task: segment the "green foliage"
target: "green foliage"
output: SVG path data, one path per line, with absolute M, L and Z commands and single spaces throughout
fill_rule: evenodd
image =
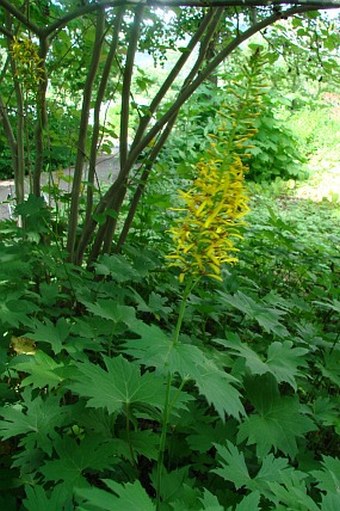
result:
M 278 115 L 280 108 L 280 102 L 276 96 L 277 92 L 275 90 L 275 95 L 268 95 L 260 115 L 257 120 L 256 124 L 257 132 L 252 140 L 253 147 L 248 150 L 251 157 L 248 161 L 249 169 L 248 177 L 257 182 L 274 180 L 277 177 L 285 179 L 293 178 L 300 179 L 307 176 L 304 166 L 307 160 L 301 147 L 302 143 L 300 138 L 287 126 L 287 122 Z
M 0 507 L 7 510 L 98 511 L 102 510 L 181 511 L 334 511 L 339 509 L 338 411 L 339 365 L 339 252 L 338 211 L 333 204 L 315 204 L 278 193 L 275 199 L 270 195 L 275 188 L 252 186 L 253 209 L 239 244 L 239 267 L 224 267 L 222 283 L 201 279 L 185 294 L 174 270 L 165 265 L 170 243 L 167 232 L 177 205 L 174 192 L 179 182 L 192 177 L 193 165 L 216 128 L 221 102 L 233 102 L 238 93 L 237 85 L 223 78 L 223 86 L 217 89 L 213 83 L 201 88 L 186 110 L 173 139 L 157 166 L 166 175 L 151 177 L 151 193 L 144 197 L 138 219 L 122 252 L 97 258 L 88 269 L 71 264 L 64 250 L 63 228 L 56 213 L 48 208 L 40 197 L 31 196 L 16 209 L 24 222 L 22 230 L 9 221 L 0 223 L 0 471 Z M 68 103 L 71 94 L 75 105 L 80 99 L 95 38 L 93 18 L 90 14 L 82 20 L 75 19 L 51 38 L 51 52 L 47 60 L 54 95 L 68 90 L 56 107 L 49 103 L 51 148 L 45 145 L 50 168 L 63 164 L 74 154 L 73 124 L 79 115 Z M 258 180 L 301 175 L 302 157 L 275 95 L 260 107 L 253 97 L 259 131 L 253 145 L 250 175 Z M 164 42 L 175 42 L 152 10 L 139 38 L 156 60 L 165 60 Z M 129 12 L 122 25 L 123 46 L 114 57 L 116 76 L 110 79 L 104 100 L 116 97 L 132 20 Z M 154 83 L 141 68 L 134 80 L 136 91 L 147 94 Z M 45 24 L 41 2 L 30 2 L 32 19 Z M 176 17 L 182 27 L 197 28 L 198 15 Z M 133 98 L 133 122 L 148 111 Z M 53 19 L 63 14 L 59 2 L 46 6 Z M 233 75 L 242 82 L 248 72 L 234 63 Z M 59 58 L 65 64 L 59 77 L 52 69 Z M 172 101 L 171 93 L 159 102 L 164 112 Z M 304 24 L 297 19 L 296 29 L 306 38 Z M 105 134 L 115 138 L 115 122 Z M 234 130 L 250 129 L 243 120 Z M 98 223 L 104 226 L 105 215 L 97 214 Z M 236 25 L 231 18 L 226 26 L 232 31 Z M 151 116 L 153 122 L 163 112 L 155 111 Z M 64 4 L 74 8 L 77 2 L 70 0 Z M 157 44 L 149 42 L 154 31 Z M 267 55 L 273 65 L 276 57 Z M 226 128 L 233 124 L 227 117 Z M 106 43 L 112 37 L 108 29 Z M 133 178 L 138 185 L 138 171 Z
M 151 242 L 142 252 L 138 230 L 133 245 L 127 246 L 124 255 L 101 256 L 91 273 L 66 263 L 54 243 L 43 244 L 45 211 L 31 201 L 23 206 L 24 213 L 37 219 L 21 231 L 7 222 L 1 225 L 0 257 L 8 266 L 1 265 L 1 406 L 0 415 L 2 503 L 9 511 L 17 507 L 31 511 L 42 509 L 93 511 L 111 509 L 243 511 L 251 510 L 334 511 L 339 504 L 338 417 L 339 356 L 338 335 L 339 290 L 336 285 L 339 273 L 337 209 L 329 205 L 297 201 L 281 196 L 275 200 L 263 193 L 253 198 L 254 205 L 241 247 L 239 267 L 224 269 L 222 284 L 201 280 L 190 293 L 178 342 L 174 342 L 176 321 L 182 291 L 175 274 L 165 267 L 163 251 L 169 250 L 166 236 L 154 252 Z
M 51 100 L 48 105 L 49 126 L 47 135 L 48 139 L 48 143 L 44 154 L 46 165 L 44 171 L 50 171 L 62 169 L 74 165 L 76 155 L 77 139 L 77 129 L 80 118 L 80 113 L 76 107 L 67 105 L 59 105 L 55 100 Z M 4 179 L 13 178 L 13 169 L 11 163 L 11 154 L 9 150 L 4 136 L 0 132 L 0 179 Z M 26 174 L 34 168 L 34 164 L 36 156 L 36 151 L 34 145 L 34 118 L 30 118 L 28 125 L 27 142 L 29 149 L 26 164 Z M 27 116 L 31 116 L 28 111 Z

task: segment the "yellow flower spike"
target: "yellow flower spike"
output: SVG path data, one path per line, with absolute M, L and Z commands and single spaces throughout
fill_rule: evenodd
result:
M 255 64 L 258 52 L 250 60 L 245 73 L 246 81 L 237 84 L 237 92 L 231 88 L 234 98 L 230 104 L 222 104 L 218 113 L 222 119 L 215 134 L 208 135 L 211 141 L 209 149 L 205 153 L 205 158 L 196 163 L 197 177 L 188 191 L 178 192 L 184 204 L 184 208 L 178 208 L 183 214 L 170 231 L 175 247 L 168 257 L 171 261 L 171 265 L 180 269 L 179 281 L 183 282 L 188 274 L 191 279 L 196 276 L 205 276 L 221 282 L 221 270 L 223 264 L 235 264 L 238 260 L 236 256 L 239 250 L 235 245 L 236 240 L 242 238 L 240 228 L 246 224 L 241 219 L 249 211 L 248 200 L 244 187 L 244 174 L 248 168 L 241 159 L 252 157 L 248 150 L 254 148 L 248 141 L 258 132 L 253 123 L 260 113 L 253 110 L 261 99 L 263 85 L 259 76 L 259 67 L 264 61 L 261 55 L 257 69 Z

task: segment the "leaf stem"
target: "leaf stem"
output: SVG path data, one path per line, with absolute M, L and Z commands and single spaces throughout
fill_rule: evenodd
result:
M 197 281 L 195 283 L 191 277 L 188 281 L 183 293 L 183 295 L 179 310 L 178 316 L 173 342 L 173 346 L 177 345 L 179 341 L 179 337 L 183 321 L 187 303 L 187 300 L 191 292 L 195 285 L 196 285 Z
M 173 374 L 169 371 L 167 378 L 167 384 L 163 415 L 161 436 L 157 463 L 156 484 L 156 511 L 159 511 L 161 502 L 161 484 L 165 449 L 170 413 L 174 406 L 185 383 L 185 379 L 184 378 L 176 394 L 170 403 L 171 386 L 173 377 Z M 192 277 L 188 281 L 184 290 L 182 300 L 180 306 L 173 340 L 171 350 L 179 343 L 179 337 L 183 321 L 186 308 L 187 300 L 192 290 L 198 281 L 198 279 L 194 281 Z
M 167 379 L 167 384 L 163 416 L 162 427 L 158 457 L 157 463 L 156 484 L 156 511 L 159 511 L 161 502 L 161 483 L 163 467 L 165 447 L 166 442 L 167 432 L 168 425 L 171 407 L 169 406 L 170 402 L 170 398 L 172 379 L 172 373 L 169 371 Z
M 130 409 L 129 404 L 126 404 L 126 431 L 127 439 L 129 447 L 130 457 L 131 455 L 131 461 L 134 467 L 137 468 L 136 463 L 134 452 L 131 440 L 130 429 Z

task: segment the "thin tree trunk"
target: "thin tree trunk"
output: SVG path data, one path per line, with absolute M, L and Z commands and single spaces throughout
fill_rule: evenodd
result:
M 119 237 L 115 251 L 119 252 L 125 242 L 137 210 L 138 205 L 146 187 L 147 181 L 152 169 L 153 165 L 171 132 L 176 120 L 177 115 L 174 115 L 165 128 L 160 136 L 159 140 L 157 141 L 150 154 L 147 158 L 147 162 L 143 171 L 136 190 L 130 204 L 129 210 Z M 104 246 L 104 250 L 110 248 Z M 111 243 L 112 245 L 112 238 Z
M 97 156 L 100 127 L 100 112 L 106 89 L 113 61 L 116 55 L 119 39 L 119 33 L 124 11 L 122 8 L 118 10 L 113 28 L 112 39 L 108 55 L 105 64 L 96 99 L 94 111 L 94 121 L 90 153 L 87 190 L 86 211 L 84 226 L 84 229 L 89 222 L 93 211 L 93 190 Z
M 16 101 L 17 116 L 16 131 L 16 151 L 14 157 L 14 176 L 16 201 L 18 205 L 24 201 L 24 187 L 25 165 L 25 147 L 24 143 L 25 135 L 25 117 L 23 92 L 22 91 L 17 74 L 17 69 L 15 61 L 11 53 L 11 48 L 12 38 L 8 38 L 8 46 L 10 63 L 12 76 L 13 78 Z M 6 11 L 5 15 L 6 23 L 6 29 L 12 33 L 12 22 L 11 15 Z
M 108 207 L 114 211 L 114 215 L 107 218 L 106 223 L 100 229 L 96 238 L 96 242 L 91 253 L 91 258 L 94 260 L 99 254 L 102 243 L 103 245 L 103 253 L 110 253 L 114 234 L 116 228 L 118 215 L 124 200 L 127 191 L 126 184 L 122 183 L 120 188 L 117 189 L 117 193 L 112 202 Z M 208 21 L 204 24 L 206 31 L 200 31 L 201 37 L 204 33 L 200 50 L 196 61 L 185 80 L 182 88 L 183 90 L 189 85 L 196 75 L 201 65 L 204 60 L 209 43 L 216 30 L 224 9 L 219 8 L 214 10 L 212 18 L 207 18 Z M 164 129 L 164 138 L 161 133 L 159 141 L 162 141 L 162 145 L 158 144 L 153 152 L 154 161 L 169 135 L 178 113 L 178 110 L 169 121 L 167 125 L 168 129 Z M 138 202 L 141 196 L 140 191 L 145 188 L 147 178 L 148 178 L 151 169 L 144 174 L 145 182 L 143 188 L 140 188 L 136 196 L 136 202 L 135 207 L 137 208 Z M 122 167 L 121 173 L 125 173 L 126 178 L 134 162 L 125 169 Z M 156 99 L 160 102 L 160 96 Z M 133 219 L 135 213 L 131 214 Z M 201 22 L 200 29 L 203 24 Z M 155 108 L 156 104 L 152 106 Z
M 181 55 L 148 108 L 149 112 L 148 115 L 142 118 L 131 146 L 130 153 L 135 146 L 139 144 L 145 130 L 157 108 L 168 91 L 204 33 L 211 24 L 214 17 L 214 11 L 210 10 L 204 17 L 197 31 L 193 36 L 187 47 L 187 51 Z M 128 155 L 130 162 L 124 166 L 123 172 L 120 173 L 111 188 L 104 196 L 95 210 L 96 215 L 102 215 L 106 209 L 115 207 L 115 211 L 119 210 L 124 198 L 125 194 L 124 190 L 119 190 L 138 157 L 138 153 L 132 161 Z M 83 230 L 82 236 L 78 247 L 77 260 L 80 264 L 86 248 L 96 228 L 97 223 L 93 218 L 88 222 Z M 92 249 L 92 258 L 94 253 L 96 253 L 103 242 L 107 231 L 106 226 L 100 226 L 94 245 L 97 247 Z M 111 231 L 115 225 L 114 220 L 109 220 Z
M 48 50 L 48 43 L 46 39 L 40 39 L 40 47 L 39 56 L 41 59 L 41 70 L 43 71 L 41 79 L 39 81 L 36 102 L 37 121 L 35 133 L 35 145 L 36 149 L 32 193 L 39 198 L 41 190 L 41 175 L 43 170 L 44 158 L 44 142 L 48 119 L 47 117 L 46 104 L 46 94 L 48 82 L 45 66 L 45 61 Z
M 130 229 L 140 201 L 145 189 L 153 165 L 157 158 L 159 153 L 164 146 L 172 130 L 177 118 L 178 111 L 169 121 L 147 158 L 147 162 L 132 200 L 130 204 L 129 210 L 117 243 L 116 251 L 119 252 L 125 242 Z M 211 40 L 218 27 L 218 23 L 223 13 L 224 9 L 216 9 L 211 22 L 208 27 L 205 35 L 202 41 L 197 59 L 193 67 L 184 82 L 183 89 L 188 86 L 196 75 L 200 67 L 206 56 L 209 46 Z M 114 233 L 113 232 L 105 238 L 104 248 L 104 252 L 109 252 L 111 247 Z
M 67 248 L 70 260 L 74 262 L 75 256 L 74 251 L 76 239 L 76 234 L 79 212 L 80 194 L 84 163 L 85 159 L 86 143 L 90 107 L 93 85 L 100 59 L 103 40 L 103 36 L 105 25 L 105 11 L 101 8 L 97 14 L 96 33 L 90 66 L 85 85 L 84 91 L 79 133 L 77 152 L 71 196 L 71 201 L 69 223 L 68 231 Z
M 17 146 L 15 137 L 12 126 L 9 119 L 7 112 L 6 106 L 4 102 L 2 97 L 0 95 L 0 119 L 2 122 L 7 141 L 11 152 L 13 170 L 16 166 L 17 150 Z

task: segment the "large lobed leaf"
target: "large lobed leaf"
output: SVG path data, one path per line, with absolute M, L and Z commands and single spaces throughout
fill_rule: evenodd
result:
M 59 397 L 49 396 L 45 399 L 39 396 L 32 400 L 30 391 L 26 390 L 23 394 L 23 400 L 22 404 L 9 405 L 1 408 L 0 413 L 2 419 L 0 422 L 0 436 L 5 440 L 17 436 L 24 436 L 22 443 L 26 448 L 31 449 L 37 446 L 49 455 L 52 455 L 53 446 L 52 441 L 59 436 L 54 429 L 63 424 L 66 416 L 60 406 Z
M 309 351 L 303 348 L 294 348 L 291 341 L 278 342 L 276 341 L 269 346 L 267 352 L 267 361 L 263 360 L 250 346 L 242 342 L 237 334 L 228 333 L 228 340 L 220 339 L 215 339 L 215 342 L 227 348 L 231 355 L 236 355 L 245 359 L 245 363 L 253 375 L 262 375 L 266 373 L 271 373 L 275 378 L 278 383 L 286 382 L 290 384 L 295 391 L 297 389 L 296 376 L 300 375 L 299 367 L 305 367 L 306 363 L 303 358 Z
M 88 398 L 88 406 L 96 408 L 107 408 L 109 413 L 120 412 L 125 407 L 129 407 L 139 405 L 152 406 L 161 410 L 164 404 L 164 380 L 153 373 L 145 373 L 141 375 L 139 367 L 135 364 L 126 360 L 122 355 L 114 358 L 104 357 L 106 369 L 87 361 L 79 365 L 72 383 L 69 384 L 69 388 L 80 395 Z
M 168 371 L 173 374 L 177 373 L 184 379 L 193 380 L 201 393 L 209 403 L 213 405 L 223 421 L 226 414 L 238 418 L 245 413 L 240 398 L 240 393 L 232 384 L 238 383 L 236 379 L 217 367 L 215 363 L 200 349 L 196 346 L 182 343 L 175 343 L 160 329 L 154 325 L 150 326 L 140 321 L 135 323 L 132 328 L 134 332 L 140 335 L 140 339 L 127 341 L 125 351 L 136 358 L 144 365 L 155 367 L 167 375 Z
M 270 374 L 251 378 L 248 382 L 247 387 L 248 395 L 252 404 L 254 405 L 256 412 L 247 417 L 239 427 L 238 440 L 240 443 L 247 439 L 247 445 L 251 445 L 256 444 L 256 450 L 258 457 L 263 458 L 272 448 L 275 451 L 279 450 L 293 458 L 295 457 L 298 451 L 297 444 L 297 438 L 304 436 L 308 432 L 313 431 L 317 429 L 315 425 L 311 419 L 302 413 L 302 409 L 297 396 L 281 396 L 276 383 Z
M 114 481 L 105 479 L 104 482 L 113 493 L 101 489 L 91 488 L 78 490 L 78 494 L 84 501 L 77 509 L 77 511 L 93 511 L 94 509 L 100 511 L 154 511 L 157 509 L 138 480 L 133 483 L 128 483 L 121 485 Z

